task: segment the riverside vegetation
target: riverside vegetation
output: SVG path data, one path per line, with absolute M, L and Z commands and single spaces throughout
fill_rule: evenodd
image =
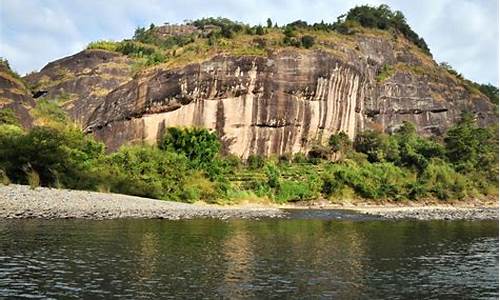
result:
M 477 128 L 471 115 L 464 113 L 462 120 L 448 131 L 441 141 L 418 136 L 412 123 L 405 123 L 392 135 L 371 130 L 360 133 L 352 143 L 343 132 L 331 136 L 327 145 L 317 144 L 307 153 L 300 153 L 267 158 L 251 155 L 245 162 L 232 155 L 223 155 L 216 134 L 201 128 L 168 128 L 157 146 L 143 145 L 124 146 L 114 153 L 106 153 L 104 144 L 83 133 L 77 125 L 71 123 L 56 102 L 40 101 L 32 112 L 36 126 L 27 131 L 21 128 L 13 112 L 7 109 L 0 111 L 0 167 L 3 184 L 15 183 L 64 188 L 112 192 L 162 199 L 190 202 L 201 200 L 214 203 L 233 203 L 245 199 L 255 200 L 264 199 L 280 203 L 321 198 L 333 200 L 351 198 L 382 200 L 416 200 L 429 197 L 442 200 L 461 199 L 498 193 L 498 128 Z
M 28 130 L 22 128 L 13 111 L 8 109 L 0 109 L 0 179 L 4 184 L 15 183 L 86 190 L 103 191 L 187 202 L 202 201 L 229 203 L 245 199 L 265 199 L 279 203 L 324 198 L 331 200 L 355 198 L 382 200 L 414 200 L 429 198 L 444 200 L 461 199 L 498 194 L 498 125 L 488 128 L 479 128 L 470 114 L 464 113 L 462 120 L 441 137 L 427 138 L 419 136 L 412 123 L 405 123 L 392 134 L 371 130 L 359 133 L 353 142 L 342 132 L 331 136 L 326 145 L 319 142 L 306 153 L 287 154 L 276 157 L 251 156 L 246 160 L 222 152 L 218 137 L 213 133 L 201 128 L 167 128 L 166 133 L 158 142 L 158 146 L 142 145 L 125 146 L 113 153 L 106 152 L 103 144 L 84 134 L 79 126 L 71 122 L 59 105 L 61 99 L 39 100 L 30 112 L 35 126 Z M 390 36 L 397 39 L 400 33 L 418 48 L 423 56 L 429 58 L 431 54 L 424 40 L 411 30 L 401 12 L 390 10 L 385 4 L 378 7 L 360 6 L 352 9 L 333 23 L 316 23 L 312 25 L 300 20 L 280 27 L 268 19 L 265 25 L 252 26 L 222 18 L 207 18 L 187 23 L 198 29 L 191 34 L 163 36 L 154 23 L 148 28 L 137 28 L 133 39 L 121 41 L 98 41 L 90 44 L 88 48 L 119 52 L 133 59 L 136 72 L 162 64 L 168 68 L 206 58 L 214 53 L 225 52 L 241 55 L 265 55 L 269 49 L 289 47 L 335 50 L 324 46 L 330 39 L 349 44 L 349 36 L 361 31 Z M 445 63 L 441 63 L 440 70 L 463 82 L 468 89 L 484 94 L 498 106 L 498 88 L 469 81 Z M 383 81 L 401 65 L 384 65 L 376 80 Z
M 350 37 L 362 32 L 372 35 L 378 35 L 389 36 L 393 39 L 398 39 L 399 34 L 416 46 L 424 62 L 432 59 L 432 55 L 424 39 L 411 29 L 402 12 L 391 10 L 389 6 L 383 5 L 376 7 L 363 5 L 352 8 L 345 14 L 338 17 L 336 22 L 328 23 L 323 21 L 312 24 L 299 20 L 280 26 L 269 18 L 265 25 L 257 25 L 253 26 L 225 18 L 205 18 L 193 21 L 188 21 L 185 25 L 193 26 L 197 31 L 180 35 L 162 35 L 160 26 L 152 24 L 147 28 L 139 26 L 135 31 L 133 38 L 120 41 L 101 40 L 90 43 L 86 49 L 99 49 L 120 53 L 126 55 L 133 60 L 132 71 L 136 73 L 156 66 L 169 67 L 176 67 L 208 58 L 218 53 L 226 53 L 236 55 L 266 56 L 269 51 L 286 47 L 321 50 L 333 52 L 341 58 L 344 54 L 326 45 L 341 41 L 346 46 L 351 43 Z M 469 91 L 484 94 L 494 103 L 498 105 L 498 88 L 490 84 L 480 84 L 466 79 L 446 62 L 441 62 L 440 71 L 450 75 L 457 80 L 463 83 Z M 394 71 L 405 67 L 397 65 L 384 65 L 379 72 L 377 79 L 382 81 L 394 73 Z M 416 73 L 433 72 L 422 67 L 413 67 L 412 71 Z M 358 47 L 353 44 L 353 48 Z

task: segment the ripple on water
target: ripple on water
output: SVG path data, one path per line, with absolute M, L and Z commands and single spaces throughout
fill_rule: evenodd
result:
M 498 223 L 489 221 L 475 222 L 454 221 L 450 222 L 393 221 L 389 222 L 369 219 L 337 221 L 324 215 L 316 217 L 307 216 L 296 219 L 284 220 L 235 220 L 224 222 L 213 220 L 172 221 L 150 220 L 129 220 L 83 221 L 79 220 L 49 221 L 29 220 L 0 222 L 0 298 L 22 297 L 31 298 L 130 298 L 139 299 L 162 298 L 168 299 L 183 298 L 345 298 L 464 298 L 485 299 L 498 297 Z

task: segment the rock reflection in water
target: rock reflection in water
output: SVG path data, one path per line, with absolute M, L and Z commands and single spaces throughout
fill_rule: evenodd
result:
M 489 221 L 481 222 L 446 221 L 432 222 L 404 221 L 336 221 L 312 218 L 283 220 L 233 220 L 229 221 L 205 220 L 176 221 L 148 220 L 81 221 L 75 220 L 46 221 L 34 220 L 0 221 L 0 298 L 27 297 L 99 299 L 120 298 L 146 299 L 157 298 L 255 298 L 259 299 L 276 298 L 298 299 L 311 298 L 370 298 L 464 298 L 485 299 L 498 297 L 498 223 Z

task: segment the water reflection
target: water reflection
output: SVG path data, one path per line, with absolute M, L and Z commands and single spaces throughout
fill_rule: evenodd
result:
M 32 220 L 0 222 L 0 298 L 10 298 L 16 296 L 67 298 L 128 298 L 139 299 L 162 298 L 326 298 L 468 298 L 498 298 L 498 222 L 409 222 L 306 220 L 290 220 L 232 221 L 226 222 L 211 220 L 173 221 L 149 220 L 84 221 L 42 221 Z

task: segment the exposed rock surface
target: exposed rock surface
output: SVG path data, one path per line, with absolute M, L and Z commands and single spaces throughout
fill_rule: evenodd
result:
M 499 212 L 497 207 L 434 207 L 400 207 L 390 208 L 392 207 L 361 209 L 355 209 L 359 212 L 367 215 L 378 216 L 388 219 L 405 219 L 428 220 L 498 220 Z
M 131 66 L 131 60 L 121 54 L 100 50 L 93 50 L 85 50 L 69 57 L 63 58 L 48 64 L 39 72 L 28 75 L 24 78 L 32 88 L 37 99 L 43 99 L 56 100 L 60 102 L 64 108 L 74 120 L 84 125 L 88 122 L 88 118 L 101 103 L 107 94 L 122 84 L 132 79 Z
M 219 135 L 226 151 L 245 157 L 251 154 L 279 154 L 309 150 L 314 143 L 325 140 L 333 133 L 344 131 L 352 138 L 358 131 L 370 128 L 393 131 L 404 121 L 413 121 L 420 133 L 439 135 L 459 119 L 461 112 L 465 110 L 474 112 L 480 124 L 485 125 L 497 121 L 493 106 L 484 95 L 467 87 L 465 83 L 446 72 L 429 57 L 403 38 L 387 35 L 360 34 L 333 42 L 320 41 L 318 47 L 310 50 L 291 48 L 269 50 L 267 56 L 244 56 L 227 53 L 222 53 L 199 63 L 188 64 L 174 69 L 158 67 L 131 77 L 129 59 L 120 54 L 98 50 L 88 50 L 49 64 L 38 73 L 26 78 L 39 91 L 46 91 L 49 98 L 65 96 L 67 100 L 64 105 L 73 118 L 81 122 L 86 130 L 105 142 L 110 150 L 117 149 L 121 144 L 146 141 L 154 144 L 167 126 L 202 126 L 215 130 Z M 391 71 L 383 74 L 388 65 Z
M 30 92 L 21 80 L 14 75 L 7 65 L 0 63 L 0 109 L 5 109 L 9 108 L 13 110 L 18 117 L 23 127 L 30 127 L 32 124 L 32 118 L 29 111 L 35 104 Z
M 374 207 L 364 208 L 354 207 L 315 209 L 299 209 L 289 206 L 285 209 L 281 209 L 274 206 L 246 205 L 234 206 L 200 205 L 150 199 L 117 194 L 91 192 L 59 189 L 41 188 L 32 189 L 28 186 L 12 185 L 6 186 L 0 185 L 0 219 L 44 218 L 42 219 L 65 218 L 106 219 L 127 218 L 158 218 L 175 220 L 180 219 L 203 218 L 279 218 L 366 221 L 371 220 L 404 219 L 433 220 L 498 220 L 498 207 L 454 207 L 448 206 Z
M 246 218 L 279 217 L 283 216 L 283 212 L 276 208 L 252 206 L 226 207 L 211 205 L 198 205 L 136 197 L 124 195 L 59 189 L 41 188 L 32 189 L 28 186 L 18 185 L 0 186 L 0 218 L 43 218 L 47 219 L 58 218 L 114 219 L 119 218 L 146 218 L 181 219 L 199 218 L 203 217 L 224 219 L 231 218 Z

